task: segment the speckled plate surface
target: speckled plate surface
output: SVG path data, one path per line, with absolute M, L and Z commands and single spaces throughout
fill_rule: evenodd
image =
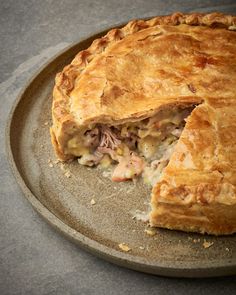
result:
M 136 183 L 128 182 L 119 184 L 111 182 L 110 177 L 104 177 L 103 170 L 81 167 L 76 161 L 65 164 L 57 163 L 50 141 L 49 128 L 51 124 L 51 113 L 52 91 L 55 75 L 64 65 L 68 64 L 78 51 L 88 47 L 93 40 L 106 32 L 102 32 L 68 48 L 46 64 L 29 82 L 18 98 L 11 112 L 7 129 L 7 150 L 11 166 L 17 181 L 29 201 L 38 212 L 52 225 L 65 235 L 85 249 L 107 260 L 126 267 L 145 272 L 162 275 L 180 277 L 204 277 L 236 274 L 236 236 L 221 237 L 203 236 L 195 234 L 189 234 L 176 231 L 158 230 L 154 236 L 148 235 L 145 231 L 147 225 L 133 217 L 136 210 L 147 211 L 150 194 L 150 188 L 143 185 L 141 181 Z M 119 247 L 120 242 L 126 244 L 132 249 L 128 252 L 122 252 Z M 90 203 L 93 198 L 96 204 Z

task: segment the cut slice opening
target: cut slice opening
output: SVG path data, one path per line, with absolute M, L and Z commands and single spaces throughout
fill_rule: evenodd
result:
M 116 164 L 112 176 L 112 180 L 117 182 L 130 180 L 142 175 L 145 182 L 153 186 L 159 179 L 163 170 L 167 165 L 185 125 L 185 120 L 190 114 L 195 106 L 188 107 L 178 107 L 162 110 L 153 116 L 139 121 L 110 126 L 102 124 L 96 124 L 89 129 L 86 129 L 82 136 L 76 136 L 68 141 L 67 152 L 78 157 L 78 162 L 83 165 L 92 166 L 100 165 L 105 168 L 113 164 Z

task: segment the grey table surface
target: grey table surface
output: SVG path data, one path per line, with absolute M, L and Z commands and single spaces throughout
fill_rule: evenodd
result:
M 231 277 L 204 279 L 173 279 L 144 274 L 119 267 L 104 261 L 85 252 L 54 231 L 32 208 L 25 198 L 17 185 L 11 172 L 6 158 L 4 138 L 6 121 L 12 105 L 17 95 L 32 74 L 51 57 L 67 46 L 95 32 L 128 20 L 179 11 L 189 12 L 194 11 L 219 11 L 236 14 L 236 1 L 223 0 L 225 1 L 182 1 L 120 0 L 78 1 L 74 0 L 62 1 L 57 0 L 29 1 L 0 0 L 0 96 L 0 159 L 1 163 L 0 172 L 0 294 L 143 294 L 236 294 L 236 277 Z

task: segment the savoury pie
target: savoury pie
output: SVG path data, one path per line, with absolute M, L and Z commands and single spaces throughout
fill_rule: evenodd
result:
M 151 203 L 150 224 L 159 227 L 219 235 L 236 232 L 236 50 L 236 17 L 219 13 L 203 14 L 186 14 L 176 13 L 169 16 L 158 17 L 148 20 L 131 21 L 124 27 L 111 30 L 103 37 L 94 41 L 89 48 L 78 53 L 70 64 L 57 74 L 53 95 L 51 138 L 58 157 L 64 161 L 78 157 L 79 164 L 91 166 L 101 165 L 106 167 L 112 163 L 116 164 L 112 177 L 113 182 L 128 180 L 142 175 L 145 181 L 153 186 Z

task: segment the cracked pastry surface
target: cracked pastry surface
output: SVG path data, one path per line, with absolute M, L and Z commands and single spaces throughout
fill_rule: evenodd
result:
M 172 155 L 158 182 L 154 185 L 152 195 L 152 211 L 150 215 L 150 223 L 154 226 L 213 234 L 229 234 L 236 231 L 236 161 L 235 157 L 236 121 L 236 17 L 217 13 L 185 15 L 178 13 L 170 16 L 159 17 L 146 21 L 141 20 L 128 23 L 124 28 L 111 30 L 107 35 L 95 41 L 87 50 L 81 51 L 63 71 L 57 75 L 53 95 L 53 105 L 52 109 L 53 123 L 51 130 L 52 141 L 60 159 L 66 160 L 83 154 L 85 146 L 80 146 L 77 139 L 82 137 L 87 130 L 92 130 L 98 125 L 113 127 L 135 123 L 158 115 L 169 110 L 187 108 L 197 105 L 190 115 Z

